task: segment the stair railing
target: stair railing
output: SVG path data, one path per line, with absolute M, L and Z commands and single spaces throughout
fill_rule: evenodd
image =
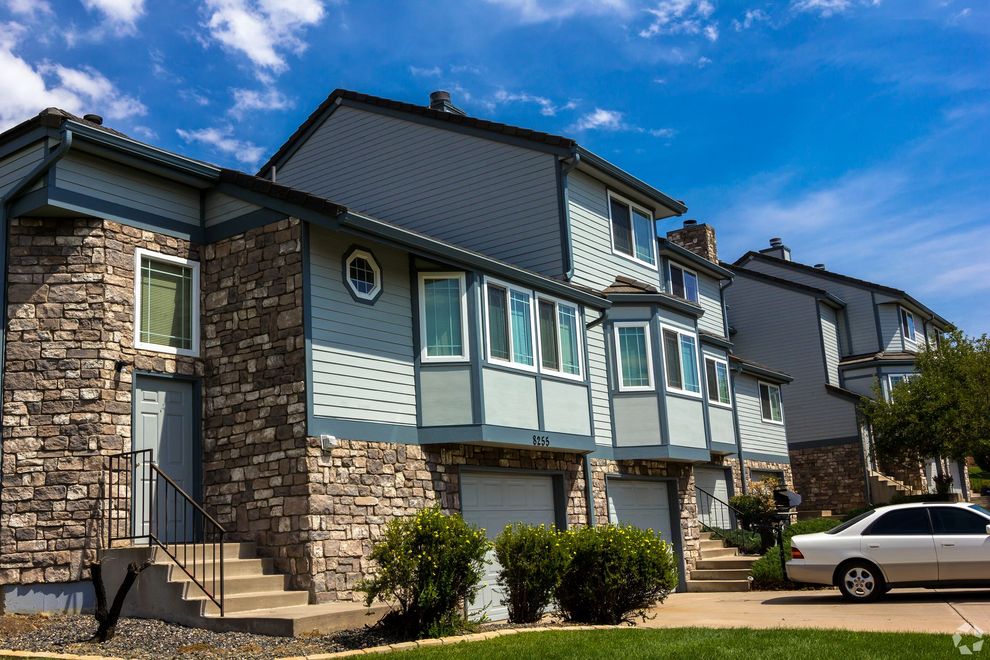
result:
M 738 526 L 739 511 L 732 506 L 701 487 L 696 486 L 696 503 L 699 521 L 703 530 L 710 532 L 713 536 L 724 540 L 728 540 L 726 532 L 736 530 Z
M 219 609 L 220 617 L 224 616 L 224 553 L 225 529 L 178 484 L 155 463 L 152 449 L 146 449 L 108 456 L 105 474 L 105 493 L 106 503 L 104 514 L 108 550 L 117 541 L 133 542 L 147 540 L 148 545 L 161 549 Z

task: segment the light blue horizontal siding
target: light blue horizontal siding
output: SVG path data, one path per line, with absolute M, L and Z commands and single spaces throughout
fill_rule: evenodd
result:
M 718 281 L 708 276 L 699 274 L 699 302 L 704 311 L 704 315 L 697 321 L 699 329 L 721 336 L 725 335 L 721 295 Z
M 564 433 L 587 436 L 591 434 L 591 426 L 587 388 L 584 384 L 576 383 L 569 383 L 548 379 L 543 379 L 542 385 L 544 423 L 546 431 Z
M 587 330 L 589 372 L 592 397 L 592 408 L 594 427 L 594 436 L 597 444 L 612 445 L 612 424 L 609 398 L 608 377 L 608 367 L 606 359 L 604 323 Z
M 735 389 L 740 441 L 744 452 L 754 452 L 784 455 L 788 453 L 787 433 L 784 426 L 763 421 L 757 379 L 743 374 L 737 374 L 735 381 Z M 791 409 L 788 404 L 790 390 L 786 386 L 782 389 L 784 420 L 789 423 Z
M 43 160 L 45 152 L 43 142 L 38 142 L 12 154 L 0 161 L 0 196 L 4 195 L 36 166 Z
M 665 402 L 667 410 L 667 422 L 669 433 L 668 444 L 672 445 L 702 448 L 707 447 L 704 422 L 704 405 L 701 398 L 688 398 L 680 396 L 665 395 Z
M 612 253 L 607 189 L 604 184 L 579 171 L 572 171 L 567 176 L 571 231 L 575 269 L 573 283 L 599 290 L 613 283 L 618 274 L 627 276 L 660 288 L 660 278 L 658 270 Z
M 838 366 L 839 362 L 838 330 L 836 310 L 822 303 L 819 303 L 819 311 L 822 336 L 828 382 L 833 385 L 839 386 Z
M 537 430 L 539 426 L 535 374 L 513 373 L 496 369 L 484 368 L 483 373 L 483 381 L 485 405 L 485 422 L 492 425 Z
M 200 223 L 200 195 L 197 189 L 174 182 L 96 157 L 70 151 L 55 167 L 56 187 L 85 195 L 108 202 L 123 205 L 134 209 L 198 227 Z
M 251 203 L 219 192 L 211 191 L 206 196 L 204 202 L 205 226 L 210 227 L 239 217 L 251 212 L 261 209 L 261 207 Z
M 373 244 L 360 245 L 373 253 L 382 269 L 383 292 L 373 306 L 357 302 L 349 295 L 342 278 L 342 260 L 344 254 L 354 242 L 355 238 L 312 227 L 310 235 L 310 289 L 313 402 L 315 416 L 410 425 L 416 425 L 416 391 L 414 373 L 414 354 L 408 257 L 404 252 Z
M 380 218 L 468 248 L 536 272 L 558 276 L 564 271 L 555 157 L 549 154 L 348 107 L 339 107 L 278 170 L 277 182 L 325 197 Z

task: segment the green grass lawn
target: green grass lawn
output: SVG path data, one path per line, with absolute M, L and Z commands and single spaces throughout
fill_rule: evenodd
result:
M 401 660 L 503 658 L 518 660 L 526 658 L 586 658 L 598 660 L 605 658 L 666 658 L 766 660 L 813 660 L 835 658 L 846 660 L 864 658 L 957 658 L 961 656 L 950 635 L 886 633 L 861 633 L 841 631 L 679 628 L 675 629 L 630 629 L 589 631 L 525 633 L 485 641 L 424 648 L 400 653 Z M 976 641 L 971 638 L 962 640 L 964 644 Z

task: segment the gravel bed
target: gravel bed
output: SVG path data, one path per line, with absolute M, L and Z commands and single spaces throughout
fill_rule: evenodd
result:
M 291 638 L 232 632 L 220 633 L 147 619 L 120 618 L 114 639 L 104 644 L 88 643 L 97 626 L 92 615 L 66 615 L 52 616 L 0 615 L 0 648 L 17 650 L 113 656 L 146 659 L 182 658 L 189 660 L 213 658 L 237 658 L 241 660 L 267 659 L 280 657 L 333 652 L 392 643 L 400 640 L 391 638 L 378 628 L 370 628 Z

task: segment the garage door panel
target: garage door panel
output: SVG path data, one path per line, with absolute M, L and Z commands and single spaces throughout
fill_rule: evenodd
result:
M 667 482 L 609 479 L 607 485 L 607 490 L 609 513 L 609 521 L 614 524 L 631 525 L 645 529 L 653 529 L 666 541 L 673 543 L 674 539 L 673 511 L 669 499 Z
M 555 525 L 556 515 L 553 480 L 552 476 L 470 473 L 464 473 L 460 477 L 461 489 L 462 517 L 468 522 L 485 529 L 487 538 L 494 539 L 509 523 L 518 523 Z M 469 606 L 469 612 L 473 615 L 486 614 L 489 619 L 498 620 L 507 618 L 507 610 L 502 603 L 502 594 L 496 583 L 499 567 L 492 550 L 488 556 L 482 587 L 474 601 Z

